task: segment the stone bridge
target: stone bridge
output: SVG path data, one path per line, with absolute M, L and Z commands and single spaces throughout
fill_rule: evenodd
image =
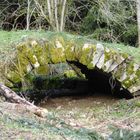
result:
M 66 40 L 61 36 L 55 36 L 50 40 L 39 40 L 29 39 L 18 44 L 16 48 L 16 51 L 13 58 L 8 62 L 7 67 L 4 68 L 6 80 L 6 85 L 13 86 L 13 84 L 22 83 L 22 86 L 26 85 L 30 81 L 26 79 L 31 79 L 32 75 L 50 75 L 50 68 L 51 64 L 61 64 L 66 63 L 71 66 L 74 70 L 76 76 L 80 75 L 83 78 L 87 79 L 89 83 L 91 90 L 106 92 L 111 92 L 112 94 L 119 95 L 123 97 L 130 98 L 136 95 L 139 95 L 140 85 L 140 69 L 138 64 L 134 62 L 130 55 L 126 53 L 121 53 L 113 49 L 106 47 L 99 43 L 95 44 L 87 41 L 80 43 L 71 39 Z M 68 70 L 71 72 L 73 70 Z

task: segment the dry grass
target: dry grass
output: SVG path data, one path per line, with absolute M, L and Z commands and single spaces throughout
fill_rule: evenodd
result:
M 139 98 L 130 100 L 121 100 L 113 99 L 105 97 L 97 97 L 91 96 L 93 97 L 81 98 L 77 99 L 73 98 L 55 99 L 49 99 L 51 100 L 44 104 L 47 107 L 59 117 L 66 121 L 66 122 L 74 127 L 80 128 L 83 127 L 90 129 L 96 130 L 98 133 L 105 137 L 106 137 L 111 134 L 112 130 L 112 128 L 115 128 L 126 129 L 134 131 L 140 131 L 140 108 L 136 106 L 136 104 L 139 100 Z

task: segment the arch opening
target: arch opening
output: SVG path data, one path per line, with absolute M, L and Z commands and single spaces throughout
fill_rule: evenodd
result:
M 73 64 L 80 69 L 83 74 L 85 74 L 85 76 L 88 81 L 88 83 L 89 91 L 93 93 L 97 92 L 98 93 L 108 94 L 112 94 L 112 96 L 120 98 L 124 98 L 129 99 L 133 98 L 132 94 L 126 89 L 122 87 L 121 83 L 115 78 L 113 78 L 111 73 L 107 73 L 96 67 L 93 69 L 88 69 L 87 66 L 86 66 L 82 64 L 77 61 L 67 61 L 68 63 Z

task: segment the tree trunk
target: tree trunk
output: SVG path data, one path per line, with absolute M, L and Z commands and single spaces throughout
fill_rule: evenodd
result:
M 55 0 L 54 0 L 55 8 L 54 6 L 55 10 L 55 20 L 56 26 L 56 30 L 59 31 L 59 27 L 58 16 L 58 6 L 57 8 L 58 3 L 57 2 L 59 1 Z
M 52 8 L 51 1 L 49 0 L 47 0 L 47 7 L 48 5 L 47 10 L 48 8 L 49 21 L 52 27 L 54 27 L 53 24 L 54 24 L 53 21 L 53 17 Z
M 61 18 L 60 25 L 60 31 L 62 32 L 64 28 L 65 23 L 64 25 L 65 22 L 64 20 L 65 18 L 65 14 L 66 4 L 67 0 L 64 0 L 62 4 Z
M 30 2 L 31 4 L 30 0 L 28 0 L 27 12 L 26 21 L 26 30 L 29 30 L 30 24 Z
M 140 47 L 140 0 L 137 0 L 137 17 L 138 31 L 138 47 Z
M 22 98 L 19 96 L 13 91 L 9 88 L 2 84 L 0 84 L 0 94 L 6 98 L 9 102 L 15 103 L 20 106 L 21 105 L 25 107 L 23 108 L 25 108 L 29 111 L 40 117 L 44 117 L 46 116 L 48 111 L 46 109 L 38 107 L 24 99 L 25 98 Z

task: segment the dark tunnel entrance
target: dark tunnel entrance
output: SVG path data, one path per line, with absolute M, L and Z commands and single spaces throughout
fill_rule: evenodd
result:
M 87 68 L 88 67 L 78 62 L 74 61 L 68 61 L 68 63 L 73 64 L 80 69 L 83 74 L 85 74 L 86 77 L 88 81 L 88 87 L 90 92 L 95 93 L 111 94 L 113 96 L 119 98 L 124 98 L 129 99 L 133 98 L 133 95 L 126 89 L 122 87 L 120 82 L 116 79 L 113 78 L 111 73 L 106 73 L 96 67 L 92 70 Z

